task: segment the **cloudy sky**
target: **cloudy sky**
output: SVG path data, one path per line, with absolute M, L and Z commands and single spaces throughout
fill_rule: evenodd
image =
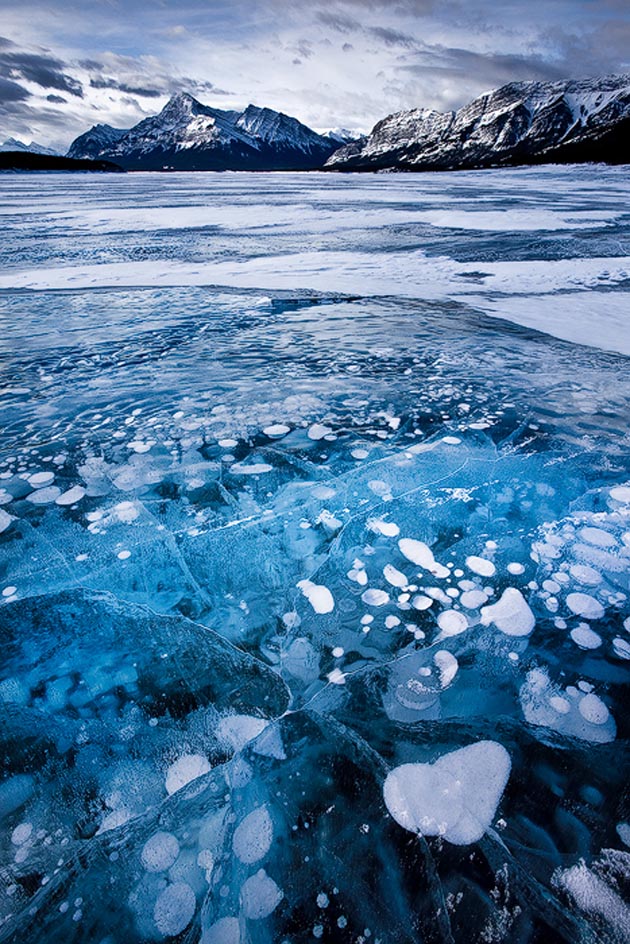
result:
M 80 132 L 98 121 L 125 128 L 158 111 L 173 92 L 186 89 L 207 104 L 228 108 L 263 104 L 292 114 L 319 130 L 335 127 L 366 130 L 387 113 L 409 107 L 432 107 L 445 110 L 462 105 L 476 95 L 511 80 L 556 79 L 630 70 L 630 0 L 279 0 L 39 0 L 0 0 L 0 140 L 13 136 L 64 148 Z

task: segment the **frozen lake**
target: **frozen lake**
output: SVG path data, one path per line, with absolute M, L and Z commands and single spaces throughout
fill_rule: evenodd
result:
M 0 176 L 0 593 L 0 703 L 4 778 L 0 783 L 0 940 L 110 944 L 173 940 L 190 944 L 487 942 L 619 944 L 630 935 L 630 910 L 624 898 L 630 855 L 628 676 L 630 641 L 630 186 L 627 169 L 581 166 L 424 175 L 176 174 Z

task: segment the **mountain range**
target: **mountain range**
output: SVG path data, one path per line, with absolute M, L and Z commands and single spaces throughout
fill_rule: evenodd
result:
M 378 122 L 366 140 L 346 145 L 332 154 L 325 165 L 328 170 L 365 171 L 388 169 L 421 171 L 465 169 L 524 164 L 596 161 L 611 163 L 630 163 L 630 75 L 612 75 L 594 79 L 548 83 L 536 82 L 511 83 L 479 97 L 459 110 L 445 113 L 426 109 L 417 109 L 396 113 Z
M 250 170 L 299 170 L 320 168 L 343 140 L 337 132 L 327 136 L 318 134 L 294 118 L 273 110 L 250 105 L 243 111 L 226 111 L 204 105 L 187 93 L 180 93 L 171 98 L 159 114 L 145 119 L 129 130 L 115 129 L 107 125 L 97 125 L 75 140 L 68 151 L 68 156 L 75 158 L 96 158 L 112 160 L 126 169 L 140 170 L 222 170 L 227 169 Z
M 427 109 L 416 109 L 395 113 L 378 122 L 368 136 L 357 139 L 341 128 L 321 135 L 294 118 L 270 109 L 250 105 L 242 111 L 217 109 L 203 104 L 187 93 L 180 93 L 171 98 L 159 114 L 146 118 L 128 130 L 99 123 L 73 141 L 66 158 L 107 161 L 129 170 L 294 170 L 320 169 L 342 171 L 406 170 L 411 171 L 467 169 L 525 164 L 597 161 L 612 163 L 630 163 L 630 75 L 613 75 L 590 79 L 555 82 L 514 82 L 482 95 L 458 110 L 445 113 Z M 12 138 L 0 145 L 0 152 L 52 155 L 56 152 L 32 142 L 29 146 Z
M 8 152 L 15 153 L 39 154 L 49 156 L 58 156 L 59 152 L 53 149 L 44 146 L 33 141 L 29 145 L 15 138 L 9 138 L 0 144 L 0 153 Z

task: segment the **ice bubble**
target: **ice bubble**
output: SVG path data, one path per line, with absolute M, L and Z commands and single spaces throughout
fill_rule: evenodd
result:
M 322 439 L 326 436 L 332 434 L 332 429 L 322 424 L 316 423 L 309 428 L 307 435 L 311 440 L 318 441 Z
M 411 604 L 413 608 L 419 611 L 425 610 L 431 607 L 433 603 L 433 599 L 426 595 L 419 594 L 412 597 Z
M 487 626 L 492 623 L 503 633 L 510 636 L 528 636 L 535 627 L 535 617 L 528 604 L 518 589 L 509 587 L 504 590 L 499 600 L 494 604 L 481 608 L 481 624 Z
M 573 641 L 581 648 L 589 650 L 598 648 L 602 644 L 602 640 L 600 636 L 592 630 L 585 624 L 581 624 L 570 631 L 570 635 Z
M 404 828 L 419 835 L 439 836 L 456 845 L 465 845 L 478 841 L 490 826 L 507 783 L 511 768 L 510 756 L 503 746 L 493 741 L 481 741 L 442 756 L 432 764 L 413 763 L 401 765 L 390 772 L 384 783 L 384 800 L 390 815 Z
M 367 605 L 378 607 L 389 603 L 390 598 L 388 593 L 382 589 L 371 588 L 363 592 L 361 599 Z
M 392 629 L 399 625 L 400 625 L 401 620 L 397 617 L 393 615 L 388 615 L 385 620 L 385 625 L 387 629 Z
M 157 898 L 154 909 L 153 915 L 156 927 L 163 936 L 174 936 L 181 933 L 190 923 L 194 916 L 196 908 L 196 899 L 195 894 L 191 886 L 184 882 L 177 882 L 166 887 Z
M 81 500 L 85 494 L 85 488 L 79 485 L 75 485 L 60 495 L 56 500 L 56 504 L 60 506 L 69 506 Z
M 4 509 L 0 508 L 0 533 L 1 533 L 8 529 L 12 521 L 16 520 L 15 517 L 7 513 Z
M 496 568 L 492 561 L 490 561 L 485 558 L 472 555 L 466 558 L 466 566 L 476 574 L 486 577 L 492 577 L 496 572 Z
M 624 660 L 630 660 L 630 644 L 624 639 L 620 637 L 615 637 L 612 642 L 614 652 L 617 657 Z
M 616 541 L 613 535 L 602 529 L 594 527 L 584 527 L 579 530 L 579 535 L 582 540 L 597 547 L 610 547 L 615 545 Z
M 594 597 L 588 594 L 575 592 L 568 595 L 566 599 L 567 605 L 571 611 L 577 615 L 590 619 L 600 619 L 604 614 L 604 608 Z
M 455 656 L 447 650 L 438 650 L 434 656 L 434 663 L 439 671 L 441 688 L 448 687 L 456 675 L 459 667 L 459 663 Z
M 43 471 L 34 473 L 28 477 L 29 484 L 36 490 L 49 485 L 53 482 L 55 477 L 53 471 Z
M 290 427 L 283 424 L 273 424 L 268 426 L 263 429 L 264 434 L 271 438 L 279 438 L 284 436 L 290 431 Z
M 344 685 L 346 677 L 344 673 L 338 668 L 334 668 L 327 676 L 330 683 L 338 685 Z
M 131 556 L 131 551 L 126 549 L 121 551 L 117 553 L 117 558 L 121 560 L 126 560 L 130 558 Z
M 575 564 L 570 567 L 570 574 L 580 583 L 594 586 L 602 582 L 602 575 L 593 568 L 586 565 L 579 564 Z
M 383 574 L 388 583 L 389 583 L 393 586 L 400 588 L 407 586 L 408 582 L 406 575 L 400 571 L 391 564 L 387 564 L 383 569 Z
M 206 929 L 202 934 L 199 944 L 241 944 L 240 924 L 236 917 L 223 917 Z
M 26 500 L 33 504 L 39 505 L 55 503 L 61 494 L 61 490 L 56 486 L 46 486 L 48 487 L 38 488 L 28 496 Z
M 507 566 L 508 572 L 513 575 L 520 575 L 524 573 L 525 568 L 521 563 L 515 562 L 510 562 Z
M 253 463 L 249 465 L 241 463 L 235 463 L 231 466 L 231 470 L 234 474 L 247 475 L 258 475 L 267 473 L 273 470 L 273 466 L 267 463 Z
M 264 869 L 261 869 L 245 881 L 241 889 L 241 899 L 243 912 L 246 918 L 257 920 L 267 917 L 274 911 L 284 896 L 277 884 L 267 874 Z
M 602 725 L 606 723 L 609 717 L 609 710 L 601 699 L 593 693 L 585 694 L 580 701 L 578 707 L 580 713 L 585 720 L 592 724 Z
M 234 853 L 241 862 L 250 865 L 259 861 L 266 856 L 271 846 L 273 838 L 273 823 L 265 805 L 248 814 L 236 828 L 233 837 L 232 845 Z
M 167 871 L 173 865 L 179 854 L 179 843 L 175 835 L 162 831 L 158 831 L 145 844 L 141 853 L 141 862 L 146 871 L 156 873 Z
M 385 521 L 381 519 L 369 519 L 367 522 L 367 528 L 372 531 L 387 537 L 396 537 L 400 532 L 399 527 L 393 522 Z
M 407 538 L 401 538 L 398 543 L 399 549 L 402 555 L 408 560 L 414 564 L 431 572 L 434 576 L 441 577 L 445 577 L 450 576 L 450 572 L 447 568 L 436 562 L 432 550 L 423 542 L 415 539 Z
M 455 636 L 460 634 L 468 629 L 468 622 L 466 616 L 462 613 L 452 609 L 441 611 L 437 618 L 437 622 L 443 636 L 448 637 Z
M 207 773 L 211 768 L 209 762 L 205 756 L 198 754 L 186 754 L 177 759 L 167 770 L 165 783 L 167 792 L 170 796 L 193 780 Z
M 11 841 L 15 846 L 20 846 L 27 842 L 31 836 L 33 829 L 32 823 L 24 822 L 16 826 L 13 830 L 11 836 Z
M 335 605 L 333 597 L 329 589 L 325 586 L 316 584 L 309 580 L 305 579 L 298 582 L 297 586 L 309 602 L 316 613 L 320 614 L 324 614 L 332 612 Z
M 488 596 L 482 590 L 476 589 L 474 590 L 465 591 L 461 596 L 461 604 L 468 609 L 477 609 L 487 602 Z
M 630 486 L 616 486 L 610 490 L 610 496 L 616 501 L 624 503 L 630 503 Z

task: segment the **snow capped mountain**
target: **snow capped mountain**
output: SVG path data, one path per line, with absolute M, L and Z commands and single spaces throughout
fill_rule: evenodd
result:
M 34 141 L 28 144 L 14 138 L 9 138 L 0 145 L 0 152 L 16 152 L 40 154 L 51 156 L 58 156 L 58 152 L 53 149 L 41 145 Z
M 165 169 L 198 170 L 244 169 L 304 169 L 320 167 L 335 149 L 338 144 L 311 130 L 296 119 L 270 109 L 249 105 L 243 112 L 222 110 L 204 105 L 187 93 L 180 93 L 170 99 L 158 115 L 145 119 L 128 131 L 119 133 L 107 126 L 97 126 L 73 142 L 68 155 L 108 158 L 128 169 Z M 115 139 L 104 137 L 98 129 L 116 133 Z
M 334 128 L 323 132 L 323 136 L 333 141 L 343 145 L 359 140 L 361 137 L 365 138 L 365 135 L 361 135 L 353 132 L 345 128 Z
M 531 82 L 511 83 L 481 96 L 457 111 L 442 113 L 425 109 L 417 109 L 394 114 L 379 122 L 363 144 L 351 144 L 336 151 L 327 162 L 326 168 L 344 170 L 373 170 L 389 168 L 412 170 L 440 170 L 551 162 L 603 161 L 610 163 L 630 163 L 630 75 L 612 76 L 594 79 L 548 83 Z
M 68 157 L 79 159 L 96 159 L 109 148 L 113 147 L 123 135 L 127 134 L 127 129 L 118 129 L 106 124 L 97 124 L 76 139 L 72 144 L 67 153 Z

